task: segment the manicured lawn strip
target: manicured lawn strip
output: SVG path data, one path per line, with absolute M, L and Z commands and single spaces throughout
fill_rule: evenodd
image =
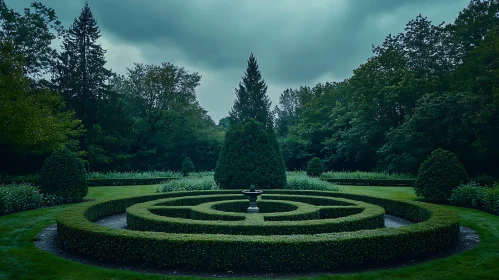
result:
M 104 269 L 89 266 L 65 260 L 37 249 L 32 242 L 33 237 L 46 226 L 55 223 L 55 216 L 70 206 L 62 206 L 28 211 L 0 217 L 0 279 L 165 279 L 165 276 Z M 458 210 L 463 225 L 477 230 L 480 235 L 481 241 L 477 248 L 459 255 L 410 267 L 375 271 L 362 273 L 317 277 L 313 279 L 495 279 L 499 273 L 499 233 L 499 217 L 484 213 L 476 210 L 461 208 L 453 208 Z M 376 195 L 388 198 L 405 199 L 415 199 L 412 188 L 383 188 L 355 187 L 348 187 L 348 192 L 362 193 L 368 195 Z M 154 192 L 156 186 L 139 186 L 141 187 L 99 188 L 92 188 L 88 197 L 103 196 L 107 198 L 128 196 Z M 171 279 L 203 279 L 196 277 L 171 277 Z

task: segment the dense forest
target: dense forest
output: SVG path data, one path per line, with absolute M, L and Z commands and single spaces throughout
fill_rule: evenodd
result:
M 353 170 L 416 173 L 420 165 L 434 149 L 442 148 L 456 153 L 471 176 L 499 176 L 499 27 L 499 1 L 472 0 L 453 23 L 436 25 L 421 14 L 406 24 L 405 32 L 388 36 L 380 46 L 373 46 L 373 56 L 355 70 L 350 78 L 340 82 L 327 82 L 284 91 L 267 122 L 273 125 L 288 170 L 303 170 L 307 161 L 315 157 L 320 158 L 326 170 Z M 18 174 L 38 172 L 45 158 L 56 150 L 68 148 L 78 153 L 90 171 L 162 170 L 179 170 L 184 157 L 189 157 L 198 170 L 214 170 L 218 159 L 226 131 L 230 124 L 230 117 L 223 118 L 216 124 L 196 100 L 196 89 L 203 79 L 199 73 L 191 73 L 179 65 L 163 62 L 153 65 L 137 63 L 121 76 L 106 67 L 106 52 L 99 43 L 100 28 L 89 7 L 85 5 L 70 27 L 63 27 L 54 10 L 36 2 L 22 13 L 15 12 L 0 0 L 0 170 L 5 173 Z M 62 39 L 61 51 L 54 49 L 51 42 Z

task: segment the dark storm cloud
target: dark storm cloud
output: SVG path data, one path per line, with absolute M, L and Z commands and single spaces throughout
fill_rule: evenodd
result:
M 110 65 L 115 71 L 122 72 L 124 66 L 131 67 L 133 61 L 157 64 L 167 60 L 199 72 L 203 77 L 198 93 L 201 104 L 217 119 L 226 114 L 234 98 L 234 89 L 240 79 L 250 52 L 255 53 L 264 77 L 269 85 L 269 93 L 274 105 L 281 90 L 285 88 L 312 84 L 321 79 L 340 80 L 352 75 L 352 71 L 371 56 L 371 44 L 380 45 L 386 35 L 403 31 L 406 23 L 421 13 L 436 23 L 452 21 L 470 0 L 269 0 L 88 0 L 93 12 L 98 21 L 109 46 Z M 41 2 L 54 8 L 65 26 L 69 26 L 82 8 L 84 0 L 47 0 Z M 28 6 L 29 0 L 6 0 L 7 4 L 17 9 Z

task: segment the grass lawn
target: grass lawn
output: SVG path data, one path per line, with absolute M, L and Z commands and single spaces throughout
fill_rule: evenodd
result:
M 160 275 L 146 274 L 97 268 L 62 259 L 38 249 L 33 244 L 34 237 L 45 227 L 54 223 L 57 214 L 72 206 L 66 205 L 17 213 L 0 217 L 0 279 L 127 279 L 201 279 L 194 277 L 168 277 Z M 478 247 L 459 255 L 410 267 L 375 271 L 363 273 L 328 276 L 319 276 L 314 279 L 498 279 L 499 271 L 499 217 L 475 210 L 462 208 L 450 207 L 457 210 L 461 217 L 463 225 L 475 229 L 480 235 L 481 241 Z M 411 200 L 416 198 L 412 188 L 397 187 L 341 186 L 344 192 L 360 193 L 398 199 Z M 155 192 L 156 186 L 123 186 L 121 187 L 96 187 L 90 188 L 88 197 L 97 199 L 130 196 Z

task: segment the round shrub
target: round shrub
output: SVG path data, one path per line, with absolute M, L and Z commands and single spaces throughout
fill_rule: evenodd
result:
M 87 174 L 82 161 L 72 152 L 68 150 L 63 150 L 55 153 L 45 160 L 41 170 L 39 183 L 40 185 L 40 191 L 46 195 L 53 195 L 61 197 L 67 202 L 79 201 L 85 197 L 88 193 Z
M 465 183 L 469 180 L 467 174 L 462 164 L 454 153 L 453 153 L 440 148 L 432 152 L 428 158 L 421 165 L 415 185 L 416 194 L 428 201 L 435 202 L 447 202 L 451 196 L 453 189 L 462 183 Z
M 188 176 L 190 172 L 195 172 L 195 168 L 193 163 L 189 157 L 186 157 L 183 161 L 181 165 L 181 172 L 183 176 Z
M 245 125 L 232 125 L 226 134 L 224 145 L 215 169 L 214 180 L 221 189 L 244 189 L 253 184 L 259 189 L 276 189 L 285 188 L 286 184 L 286 179 L 285 168 L 281 153 L 273 129 L 267 129 L 261 124 L 253 120 L 249 120 Z
M 21 183 L 22 184 L 0 185 L 0 214 L 6 214 L 14 212 L 27 210 L 31 209 L 35 209 L 42 206 L 43 196 L 39 192 L 38 188 L 29 184 Z
M 318 177 L 324 172 L 324 168 L 322 163 L 320 159 L 317 157 L 315 157 L 309 161 L 307 165 L 306 172 L 308 176 L 314 177 Z

